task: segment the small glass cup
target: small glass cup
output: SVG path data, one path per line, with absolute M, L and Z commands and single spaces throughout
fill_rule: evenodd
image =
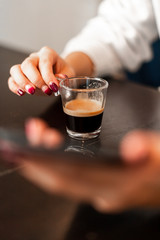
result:
M 67 78 L 60 81 L 60 85 L 59 90 L 61 96 L 66 125 L 66 129 L 69 136 L 75 139 L 81 140 L 85 140 L 95 138 L 100 134 L 101 128 L 102 118 L 104 110 L 108 85 L 107 81 L 101 78 L 91 77 L 75 77 L 73 78 Z

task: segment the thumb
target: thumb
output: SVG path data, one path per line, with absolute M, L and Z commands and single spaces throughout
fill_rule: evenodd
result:
M 32 146 L 43 146 L 47 148 L 53 148 L 58 146 L 63 143 L 63 138 L 60 132 L 57 130 L 49 127 L 46 122 L 39 118 L 31 118 L 26 121 L 25 127 L 26 131 L 26 135 L 28 140 Z
M 152 161 L 160 161 L 160 134 L 156 132 L 152 131 L 147 131 L 137 130 L 129 133 L 123 138 L 121 143 L 120 146 L 120 153 L 125 162 L 130 163 L 136 163 L 148 160 L 148 159 L 152 159 Z

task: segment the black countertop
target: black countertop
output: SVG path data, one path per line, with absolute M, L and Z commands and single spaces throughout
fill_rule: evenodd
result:
M 34 239 L 57 240 L 89 240 L 142 239 L 160 239 L 160 213 L 159 209 L 129 211 L 117 214 L 101 214 L 88 205 L 79 205 L 75 202 L 58 196 L 52 196 L 42 191 L 19 175 L 16 168 L 7 165 L 0 159 L 0 239 L 7 240 L 30 240 Z M 86 148 L 94 147 L 93 148 L 99 147 L 107 149 L 112 152 L 117 151 L 120 140 L 127 132 L 135 128 L 153 129 L 160 130 L 160 93 L 153 89 L 135 84 L 128 81 L 110 81 L 106 107 L 103 119 L 102 130 L 100 137 L 93 141 L 88 141 Z M 7 85 L 7 81 L 9 74 L 9 68 L 13 65 L 21 62 L 26 56 L 26 54 L 3 47 L 0 47 L 0 87 L 1 91 L 0 98 L 0 127 L 7 129 L 23 129 L 25 119 L 31 116 L 36 116 L 41 117 L 47 121 L 52 126 L 56 127 L 65 134 L 68 146 L 77 144 L 77 141 L 73 140 L 66 136 L 60 98 L 39 96 L 32 96 L 26 95 L 22 97 L 18 97 L 9 91 Z

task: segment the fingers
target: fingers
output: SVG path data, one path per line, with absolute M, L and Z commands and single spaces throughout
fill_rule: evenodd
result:
M 30 94 L 34 94 L 35 90 L 35 88 L 34 84 L 32 84 L 24 74 L 21 69 L 21 66 L 19 65 L 15 65 L 10 69 L 10 73 L 12 77 L 11 78 L 8 83 L 9 84 L 9 88 L 14 90 L 15 92 L 15 87 L 17 87 L 16 92 L 17 92 L 19 88 L 24 92 L 26 91 L 27 92 Z
M 46 84 L 55 92 L 59 91 L 58 90 L 58 82 L 56 78 L 53 73 L 53 67 L 56 63 L 57 65 L 58 57 L 57 53 L 53 50 L 47 47 L 43 47 L 39 52 L 39 69 L 43 79 Z
M 130 163 L 134 163 L 141 162 L 148 159 L 152 159 L 152 161 L 160 161 L 160 134 L 155 133 L 155 132 L 144 131 L 136 130 L 138 131 L 134 131 L 125 136 L 121 143 L 120 150 L 121 155 L 125 162 Z
M 67 162 L 65 155 L 65 161 L 61 161 L 61 159 L 54 159 L 40 156 L 36 159 L 23 159 L 25 166 L 22 170 L 22 174 L 27 178 L 34 182 L 45 190 L 49 191 L 51 193 L 57 193 L 63 195 L 93 204 L 94 207 L 103 212 L 115 212 L 138 206 L 148 206 L 148 201 L 153 206 L 157 197 L 157 190 L 155 192 L 155 186 L 157 188 L 157 183 L 159 180 L 159 169 L 156 164 L 148 165 L 148 164 L 139 168 L 110 166 L 99 164 L 89 164 L 76 161 L 71 162 Z M 143 156 L 148 156 L 160 163 L 160 135 L 153 132 L 135 131 L 126 136 L 123 143 L 124 144 L 122 153 L 126 161 L 138 159 Z M 41 120 L 37 119 L 34 123 L 39 130 L 35 132 L 35 135 L 39 134 L 39 138 L 44 142 L 43 134 L 47 131 L 52 134 L 47 125 Z M 126 147 L 131 149 L 127 152 Z M 132 149 L 133 154 L 129 154 Z M 153 198 L 149 199 L 151 195 Z
M 41 89 L 45 94 L 50 95 L 51 95 L 53 91 L 55 94 L 58 90 L 59 83 L 56 77 L 65 78 L 66 78 L 66 74 L 70 76 L 70 77 L 75 75 L 75 73 L 71 66 L 70 66 L 53 50 L 48 47 L 43 47 L 39 52 L 30 54 L 30 56 L 23 61 L 21 65 L 15 65 L 10 69 L 10 73 L 11 75 L 8 81 L 9 89 L 20 96 L 22 96 L 24 91 L 30 94 L 34 94 L 36 89 Z
M 52 172 L 48 171 L 45 167 L 40 165 L 41 164 L 34 163 L 35 157 L 34 159 L 30 158 L 30 159 L 21 158 L 19 162 L 21 161 L 24 166 L 21 170 L 20 168 L 20 173 L 29 180 L 34 183 L 38 186 L 45 191 L 52 193 L 53 193 L 53 189 L 54 189 L 56 184 L 56 180 L 54 180 L 54 177 Z
M 8 82 L 8 86 L 11 91 L 16 94 L 20 96 L 23 96 L 25 93 L 25 91 L 21 89 L 17 83 L 16 83 L 12 77 L 9 77 Z
M 22 68 L 23 73 L 30 82 L 36 87 L 40 89 L 41 89 L 44 84 L 44 82 L 40 74 L 40 73 L 37 68 L 39 59 L 38 60 L 38 56 L 34 55 L 33 54 L 31 58 L 31 56 L 27 58 L 23 61 L 21 65 L 21 70 Z M 12 74 L 13 78 L 14 78 L 14 77 L 13 72 Z M 16 82 L 18 80 L 17 78 Z
M 52 94 L 52 90 L 44 83 L 41 77 L 41 83 L 38 79 L 38 75 L 40 75 L 36 69 L 27 67 L 29 68 L 28 69 L 26 73 L 24 69 L 23 68 L 24 72 L 22 70 L 20 65 L 15 65 L 10 69 L 11 76 L 8 80 L 8 85 L 10 90 L 20 96 L 24 95 L 25 92 L 32 95 L 35 93 L 36 88 L 42 87 L 41 88 L 41 90 L 48 95 L 50 95 Z M 32 77 L 33 75 L 32 81 L 31 81 L 28 79 L 29 75 L 27 76 L 27 72 L 29 72 L 30 70 Z M 36 73 L 37 75 L 37 80 L 35 80 L 36 78 Z M 34 71 L 35 69 L 35 73 Z
M 48 126 L 43 120 L 36 118 L 32 119 L 29 119 L 26 123 L 25 128 L 26 126 L 26 134 L 29 141 L 33 146 L 39 146 L 39 145 L 43 146 L 47 148 L 52 148 L 56 147 L 62 143 L 63 142 L 63 138 L 60 133 L 56 130 L 48 127 Z
M 143 132 L 139 131 L 134 131 L 136 132 L 132 132 L 125 136 L 121 143 L 120 150 L 122 157 L 126 162 L 134 163 L 143 161 L 147 156 L 148 154 L 148 145 L 146 137 Z
M 36 89 L 36 88 L 40 89 L 45 93 L 49 95 L 53 92 L 57 92 L 58 90 L 58 82 L 53 72 L 53 68 L 57 68 L 58 65 L 58 71 L 61 72 L 61 68 L 63 67 L 64 62 L 58 55 L 55 51 L 47 47 L 43 47 L 38 53 L 33 53 L 27 58 L 23 61 L 21 65 L 14 65 L 10 70 L 11 77 L 9 78 L 8 82 L 9 88 L 12 92 L 16 93 L 21 96 L 24 94 L 19 94 L 19 89 L 24 92 L 26 92 L 30 94 L 34 94 Z
M 61 161 L 61 159 L 55 159 L 54 157 L 48 160 L 47 156 L 42 158 L 41 156 L 36 159 L 34 158 L 25 158 L 23 157 L 18 161 L 23 163 L 26 166 L 20 170 L 23 176 L 35 183 L 44 190 L 51 193 L 63 195 L 70 198 L 75 199 L 79 201 L 84 201 L 91 204 L 98 210 L 104 212 L 114 212 L 121 211 L 128 207 L 127 202 L 129 196 L 125 196 L 126 187 L 122 187 L 122 182 L 124 186 L 125 179 L 121 173 L 122 180 L 117 177 L 117 171 L 115 172 L 110 169 L 105 169 L 105 167 L 97 167 L 93 165 L 84 165 L 76 163 L 71 164 L 66 161 Z M 128 174 L 127 183 L 131 176 L 132 175 Z M 110 175 L 109 180 L 107 175 Z M 130 192 L 129 195 L 130 198 Z
M 53 193 L 57 193 L 66 196 L 70 198 L 77 199 L 82 201 L 91 202 L 91 200 L 94 196 L 96 192 L 94 186 L 90 188 L 85 180 L 85 177 L 79 176 L 79 178 L 76 174 L 77 172 L 81 172 L 81 168 L 79 171 L 76 166 L 72 166 L 72 165 L 67 166 L 67 163 L 62 162 L 61 159 L 54 159 L 54 156 L 50 161 L 47 157 L 43 159 L 40 156 L 36 161 L 35 158 L 26 158 L 22 156 L 22 158 L 18 160 L 21 162 L 26 166 L 21 170 L 22 175 L 24 176 L 35 183 L 43 189 L 53 194 Z
M 13 81 L 17 84 L 18 88 L 16 92 L 20 89 L 30 94 L 34 94 L 36 88 L 40 89 L 45 93 L 48 95 L 51 95 L 52 91 L 46 84 L 42 78 L 40 73 L 37 67 L 38 67 L 38 61 L 39 63 L 38 55 L 36 54 L 31 54 L 30 57 L 26 58 L 21 65 L 15 65 L 10 69 L 10 73 L 13 80 L 11 81 L 10 79 L 8 82 L 9 87 L 12 92 L 15 92 L 15 83 L 13 87 Z

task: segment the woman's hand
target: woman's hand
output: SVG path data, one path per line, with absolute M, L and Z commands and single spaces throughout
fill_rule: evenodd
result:
M 75 72 L 72 66 L 63 59 L 52 49 L 48 47 L 43 47 L 39 52 L 33 53 L 28 57 L 20 64 L 15 65 L 11 67 L 10 72 L 11 75 L 8 80 L 8 84 L 9 88 L 12 92 L 17 94 L 20 96 L 24 95 L 26 91 L 29 94 L 34 94 L 37 89 L 43 90 L 41 91 L 50 96 L 54 92 L 58 92 L 58 82 L 56 77 L 65 78 L 66 76 L 71 77 L 75 76 Z
M 99 163 L 85 163 L 76 161 L 68 162 L 55 157 L 35 156 L 17 156 L 16 161 L 23 164 L 26 166 L 20 169 L 22 175 L 39 186 L 46 191 L 62 195 L 92 204 L 97 209 L 104 212 L 127 210 L 136 207 L 147 207 L 160 206 L 160 135 L 154 132 L 134 131 L 125 137 L 120 148 L 121 150 L 121 155 L 124 163 L 121 167 Z M 54 147 L 61 143 L 62 139 L 60 133 L 55 130 L 50 128 L 40 119 L 31 119 L 26 126 L 28 139 L 33 146 L 42 145 L 49 148 Z
M 149 207 L 160 206 L 160 134 L 155 132 L 139 131 L 133 131 L 127 135 L 121 143 L 120 150 L 123 163 L 121 166 L 117 166 L 104 164 L 98 162 L 86 163 L 79 161 L 67 161 L 65 155 L 60 156 L 47 156 L 41 153 L 40 155 L 29 153 L 24 154 L 4 155 L 4 157 L 14 159 L 16 163 L 24 166 L 19 170 L 22 175 L 43 189 L 53 194 L 60 194 L 79 201 L 89 203 L 102 212 L 121 211 L 139 207 Z M 45 122 L 40 119 L 30 119 L 26 125 L 26 132 L 29 142 L 34 146 L 44 146 L 47 148 L 53 148 L 62 143 L 63 139 L 61 135 L 57 130 L 49 128 L 49 127 Z

